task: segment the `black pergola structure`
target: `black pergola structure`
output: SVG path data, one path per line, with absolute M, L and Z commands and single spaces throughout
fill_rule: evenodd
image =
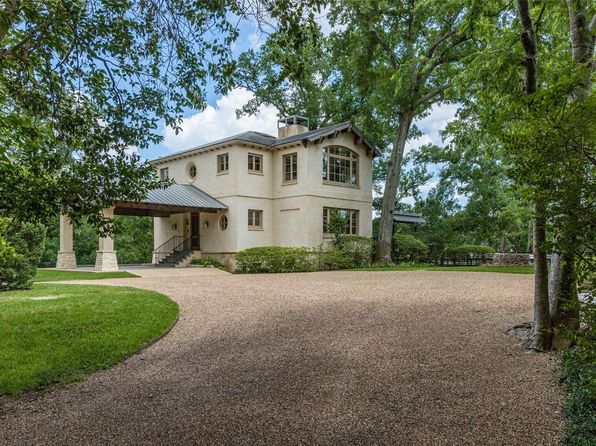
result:
M 425 224 L 427 223 L 422 214 L 418 213 L 413 213 L 397 211 L 393 211 L 393 219 L 394 223 L 401 223 L 417 225 L 418 224 Z

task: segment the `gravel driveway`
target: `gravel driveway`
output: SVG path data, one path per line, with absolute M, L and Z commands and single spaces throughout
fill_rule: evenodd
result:
M 181 304 L 180 320 L 171 333 L 155 344 L 113 368 L 93 374 L 86 380 L 42 395 L 0 405 L 0 444 L 106 445 L 111 444 L 175 445 L 206 444 L 292 444 L 497 445 L 555 445 L 559 443 L 564 421 L 561 412 L 563 398 L 556 381 L 557 369 L 554 357 L 523 352 L 505 332 L 509 325 L 531 319 L 532 275 L 449 272 L 337 272 L 272 275 L 199 275 L 188 270 L 135 279 L 114 279 L 101 282 L 136 286 L 164 292 Z

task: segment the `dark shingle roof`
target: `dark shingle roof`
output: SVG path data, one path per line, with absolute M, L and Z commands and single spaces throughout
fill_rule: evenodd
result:
M 238 134 L 188 149 L 160 158 L 154 160 L 151 162 L 158 162 L 177 157 L 184 154 L 203 150 L 221 144 L 234 141 L 240 141 L 260 145 L 267 147 L 278 147 L 289 143 L 301 141 L 315 141 L 321 138 L 332 135 L 338 132 L 350 131 L 357 135 L 374 155 L 380 155 L 380 151 L 366 139 L 358 129 L 349 122 L 346 122 L 330 126 L 283 138 L 278 138 L 261 132 L 249 131 Z
M 164 188 L 156 189 L 149 191 L 147 198 L 140 202 L 144 203 L 159 204 L 166 205 L 192 207 L 211 209 L 228 209 L 227 205 L 212 197 L 200 189 L 192 185 L 186 184 L 172 184 Z
M 393 220 L 398 223 L 422 224 L 426 224 L 426 221 L 422 215 L 423 214 L 415 213 L 401 212 L 393 211 Z

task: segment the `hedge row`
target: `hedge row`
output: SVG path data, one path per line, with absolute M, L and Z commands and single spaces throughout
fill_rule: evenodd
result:
M 473 257 L 482 257 L 488 254 L 492 254 L 496 252 L 493 248 L 487 246 L 477 245 L 459 245 L 455 246 L 451 245 L 446 247 L 444 251 L 445 257 L 450 257 L 458 259 L 461 259 Z
M 330 270 L 347 269 L 367 266 L 371 264 L 373 251 L 373 242 L 370 238 L 351 236 L 341 236 L 335 241 L 333 249 L 326 251 L 320 250 L 311 250 L 302 247 L 298 248 L 274 246 L 249 248 L 241 251 L 236 255 L 237 272 L 244 273 L 261 273 L 306 272 L 320 270 Z M 416 262 L 425 260 L 428 252 L 428 247 L 421 241 L 410 235 L 397 233 L 394 237 L 394 260 Z M 450 246 L 445 249 L 445 256 L 462 259 L 484 256 L 495 252 L 492 248 L 484 246 L 468 245 Z
M 239 252 L 236 256 L 237 268 L 237 272 L 246 273 L 254 273 L 269 272 L 273 273 L 292 272 L 305 272 L 314 270 L 314 265 L 310 258 L 310 251 L 305 248 L 295 248 L 275 246 L 259 247 L 246 249 Z
M 409 234 L 395 234 L 393 238 L 393 259 L 396 261 L 404 261 L 417 262 L 426 259 L 428 252 L 428 246 L 420 240 Z
M 251 248 L 240 251 L 236 256 L 237 272 L 242 273 L 260 273 L 307 272 L 319 270 L 332 270 L 353 268 L 370 264 L 372 256 L 373 246 L 371 238 L 346 236 L 341 238 L 336 246 L 329 251 L 317 250 L 310 250 L 306 248 L 297 248 L 276 246 Z

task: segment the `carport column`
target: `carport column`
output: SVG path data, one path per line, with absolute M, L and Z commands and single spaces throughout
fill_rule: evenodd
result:
M 60 244 L 57 256 L 56 267 L 58 269 L 77 269 L 76 256 L 73 247 L 73 226 L 68 216 L 64 214 L 60 214 L 60 233 L 59 242 Z
M 110 236 L 100 237 L 99 240 L 99 248 L 96 254 L 95 270 L 104 272 L 113 271 L 119 271 L 116 252 L 114 249 L 114 245 L 113 238 Z M 107 208 L 102 211 L 104 217 L 109 218 L 113 218 L 114 208 Z

